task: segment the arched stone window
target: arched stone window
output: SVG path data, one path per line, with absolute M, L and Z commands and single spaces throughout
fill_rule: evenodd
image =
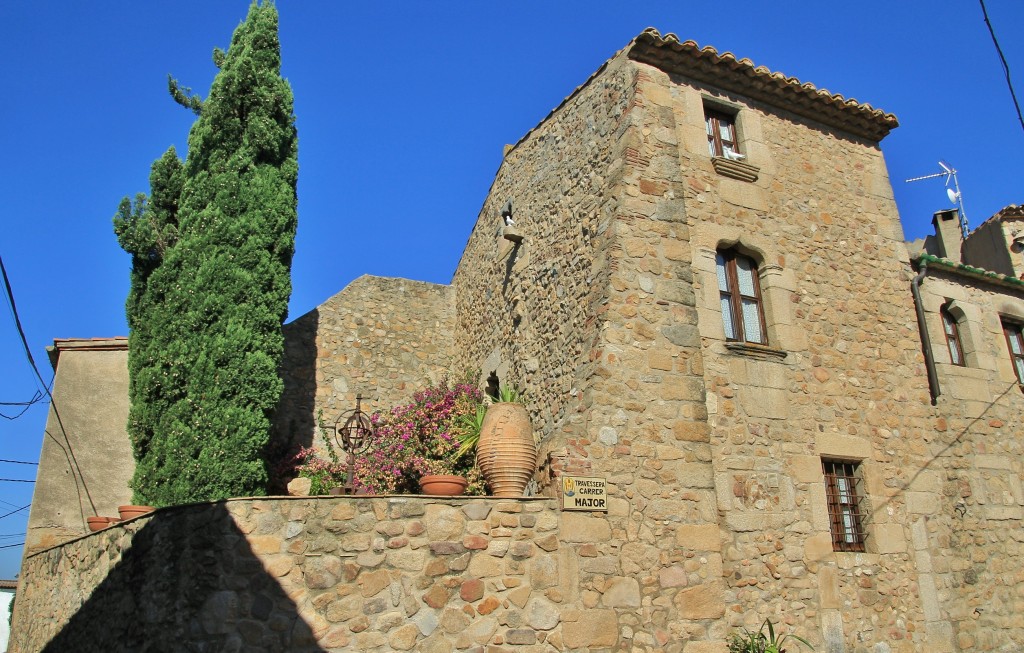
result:
M 761 290 L 756 260 L 733 249 L 720 250 L 716 251 L 716 266 L 722 316 L 726 338 L 731 341 L 768 344 Z
M 1024 326 L 1020 323 L 1003 318 L 1001 321 L 1004 334 L 1007 344 L 1012 365 L 1019 384 L 1024 385 Z
M 951 363 L 960 366 L 966 366 L 965 352 L 961 338 L 958 321 L 951 312 L 949 304 L 945 304 L 940 309 L 940 314 L 942 321 Z

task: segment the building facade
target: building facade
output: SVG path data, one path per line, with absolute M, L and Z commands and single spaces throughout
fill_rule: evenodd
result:
M 937 213 L 935 238 L 907 249 L 879 142 L 898 124 L 894 116 L 691 42 L 648 29 L 619 52 L 506 153 L 450 286 L 366 277 L 287 327 L 286 392 L 276 424 L 281 445 L 315 442 L 317 413 L 329 425 L 361 395 L 382 407 L 396 403 L 425 379 L 468 368 L 524 389 L 542 453 L 536 478 L 542 494 L 554 496 L 563 473 L 603 477 L 609 489 L 609 511 L 578 518 L 542 502 L 528 509 L 541 515 L 506 527 L 498 515 L 458 537 L 510 538 L 542 521 L 556 538 L 538 549 L 520 547 L 520 557 L 547 556 L 539 566 L 498 555 L 503 565 L 446 566 L 452 586 L 479 579 L 501 606 L 503 623 L 476 639 L 450 637 L 439 646 L 545 650 L 724 651 L 729 632 L 771 619 L 829 652 L 1020 650 L 1024 645 L 1022 396 L 1024 293 L 1020 208 L 1010 207 L 958 242 L 956 218 Z M 345 650 L 366 630 L 383 634 L 361 650 L 385 650 L 398 623 L 333 619 L 306 576 L 311 561 L 296 554 L 294 576 L 280 577 L 287 596 L 299 596 L 319 650 Z M 411 603 L 436 609 L 428 560 L 406 568 L 395 558 Z M 422 629 L 401 640 L 419 649 L 438 641 Z M 462 596 L 474 628 L 480 605 Z M 510 207 L 516 225 L 511 233 L 500 217 Z

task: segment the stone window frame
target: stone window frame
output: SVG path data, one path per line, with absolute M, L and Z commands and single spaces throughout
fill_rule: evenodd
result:
M 989 348 L 978 349 L 983 344 L 979 339 L 979 334 L 989 329 L 985 312 L 979 305 L 955 298 L 960 293 L 944 289 L 925 299 L 925 309 L 928 314 L 928 326 L 934 360 L 949 374 L 957 375 L 966 374 L 968 378 L 974 378 L 973 373 L 968 370 L 980 370 L 991 364 Z M 944 309 L 956 322 L 964 362 L 961 366 L 950 362 L 950 356 L 942 314 Z
M 961 335 L 960 320 L 961 318 L 953 314 L 951 302 L 947 302 L 940 307 L 939 311 L 951 364 L 961 367 L 966 367 L 966 356 Z
M 824 480 L 827 511 L 833 550 L 837 552 L 863 553 L 867 551 L 866 546 L 868 534 L 866 527 L 867 515 L 866 485 L 861 460 L 822 456 L 821 461 Z
M 1009 324 L 1017 326 L 1024 330 L 1024 298 L 1006 295 L 996 296 L 991 311 L 985 315 L 991 324 L 987 330 L 991 334 L 994 358 L 993 365 L 1000 380 L 1018 385 L 1024 393 L 1024 384 L 1019 377 L 1015 368 L 1015 360 L 1011 352 L 1011 344 L 1007 337 L 1005 326 Z
M 701 336 L 711 341 L 721 343 L 723 352 L 763 360 L 780 362 L 786 359 L 789 351 L 798 351 L 806 346 L 804 330 L 793 327 L 792 296 L 796 289 L 796 280 L 793 271 L 773 262 L 783 260 L 777 244 L 759 235 L 742 231 L 738 228 L 705 222 L 694 226 L 690 236 L 694 248 L 694 272 L 700 283 L 700 293 L 697 298 L 698 324 Z M 716 255 L 718 251 L 732 249 L 756 261 L 762 302 L 761 306 L 764 319 L 765 337 L 769 345 L 728 340 L 725 334 L 718 283 Z
M 706 150 L 716 172 L 721 175 L 747 182 L 756 182 L 759 176 L 760 168 L 750 162 L 748 148 L 740 146 L 744 141 L 741 107 L 714 97 L 702 94 L 704 133 L 708 147 Z M 722 141 L 720 127 L 722 122 L 728 123 L 732 138 L 732 144 L 729 149 L 735 154 L 731 157 L 726 156 L 725 147 Z
M 1024 389 L 1024 321 L 1000 314 L 1000 322 L 1006 342 L 1010 363 L 1019 385 Z

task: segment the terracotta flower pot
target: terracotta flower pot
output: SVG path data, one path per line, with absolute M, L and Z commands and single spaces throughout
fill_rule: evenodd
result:
M 125 521 L 153 512 L 155 508 L 151 506 L 129 505 L 123 505 L 118 507 L 119 514 L 121 521 Z
M 532 428 L 525 406 L 517 403 L 496 403 L 489 407 L 483 423 L 477 449 L 477 463 L 493 495 L 500 497 L 521 497 L 536 470 L 537 455 Z
M 91 516 L 86 518 L 86 519 L 90 532 L 96 532 L 108 527 L 111 522 L 109 517 L 99 516 Z
M 466 478 L 454 475 L 425 475 L 420 478 L 419 484 L 422 493 L 428 495 L 451 496 L 457 496 L 462 495 L 468 486 L 468 482 Z

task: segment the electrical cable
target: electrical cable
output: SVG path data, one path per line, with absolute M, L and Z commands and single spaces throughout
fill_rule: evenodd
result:
M 30 507 L 31 504 L 26 504 L 26 505 L 11 511 L 2 515 L 0 515 L 0 519 L 10 516 L 17 513 Z
M 24 545 L 24 541 L 20 543 L 7 545 L 0 546 L 0 549 L 12 548 Z
M 18 479 L 0 478 L 0 482 L 11 482 L 32 483 L 37 482 L 33 479 Z
M 8 419 L 12 421 L 22 416 L 30 407 L 43 399 L 44 395 L 40 391 L 36 390 L 33 396 L 29 401 L 21 402 L 0 402 L 0 406 L 19 406 L 24 408 L 16 415 L 12 416 L 0 412 L 0 418 Z
M 38 465 L 38 462 L 24 461 L 4 459 L 0 459 L 0 463 L 20 464 L 33 465 Z
M 983 14 L 985 23 L 989 31 L 991 38 L 996 49 L 1003 67 L 1007 84 L 1020 122 L 1023 130 L 1024 128 L 1024 118 L 1011 79 L 1009 67 L 993 28 L 988 15 L 984 0 L 979 0 Z
M 56 403 L 48 385 L 43 379 L 34 360 L 18 314 L 14 296 L 2 257 L 0 255 L 0 274 L 2 278 L 5 292 L 14 321 L 19 334 L 24 351 L 35 374 L 49 398 L 54 415 L 61 430 L 67 449 L 46 428 L 44 432 L 55 441 L 64 453 L 75 481 L 75 487 L 79 497 L 79 505 L 82 506 L 81 495 L 83 489 L 92 509 L 92 514 L 98 514 L 95 504 L 91 496 L 64 426 Z M 83 518 L 85 518 L 85 509 L 81 510 Z

